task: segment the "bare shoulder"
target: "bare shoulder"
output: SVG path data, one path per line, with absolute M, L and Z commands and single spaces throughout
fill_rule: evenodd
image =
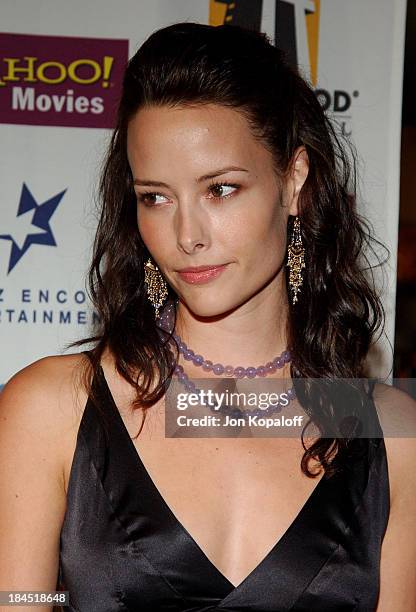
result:
M 48 356 L 35 361 L 18 372 L 7 382 L 0 395 L 0 413 L 4 421 L 10 418 L 12 409 L 14 419 L 20 414 L 30 421 L 39 422 L 40 419 L 44 427 L 52 427 L 57 424 L 61 424 L 73 414 L 76 418 L 78 409 L 82 409 L 83 402 L 85 395 L 82 384 L 82 377 L 87 357 L 80 353 L 57 356 Z
M 405 491 L 413 490 L 413 495 L 416 499 L 416 479 L 413 475 L 416 471 L 416 401 L 406 392 L 398 388 L 382 383 L 376 383 L 374 390 L 374 401 L 384 436 L 389 470 L 389 476 L 391 491 L 391 499 L 394 504 L 400 498 L 402 499 Z
M 77 427 L 81 417 L 86 394 L 82 384 L 82 372 L 86 357 L 80 354 L 42 358 L 21 370 L 11 378 L 0 394 L 0 590 L 54 590 L 57 578 L 59 554 L 59 538 L 66 507 L 65 471 L 72 456 Z
M 396 387 L 382 383 L 376 383 L 374 390 L 374 399 L 382 427 L 386 427 L 390 433 L 406 433 L 410 432 L 409 427 L 412 427 L 413 434 L 416 434 L 415 423 L 416 425 L 416 401 L 406 392 Z
M 50 356 L 37 360 L 16 373 L 7 383 L 0 394 L 0 413 L 1 435 L 12 443 L 15 436 L 15 443 L 27 437 L 27 442 L 32 450 L 34 445 L 42 446 L 45 453 L 49 450 L 57 462 L 60 462 L 63 469 L 69 448 L 73 441 L 74 433 L 80 421 L 87 397 L 82 382 L 86 356 L 78 353 L 60 356 Z
M 416 402 L 409 394 L 397 388 L 379 383 L 374 388 L 374 400 L 383 432 L 387 458 L 390 489 L 390 511 L 387 528 L 382 544 L 380 570 L 380 591 L 377 612 L 388 612 L 392 610 L 399 612 L 416 609 L 416 586 L 414 572 L 416 562 Z

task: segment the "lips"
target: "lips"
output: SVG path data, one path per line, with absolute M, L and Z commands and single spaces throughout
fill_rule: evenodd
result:
M 200 284 L 208 282 L 216 278 L 224 271 L 228 264 L 222 264 L 224 265 L 212 266 L 207 266 L 191 267 L 180 270 L 178 273 L 181 279 L 190 284 Z
M 194 273 L 203 272 L 203 271 L 216 269 L 225 265 L 227 264 L 219 264 L 217 265 L 209 265 L 193 267 L 188 267 L 180 270 L 177 272 L 184 273 Z

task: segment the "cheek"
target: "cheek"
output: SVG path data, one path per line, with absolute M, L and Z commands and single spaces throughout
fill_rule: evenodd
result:
M 138 230 L 144 243 L 149 250 L 153 251 L 158 242 L 157 237 L 160 236 L 161 230 L 160 225 L 154 215 L 147 214 L 147 212 L 138 207 L 137 214 L 137 222 Z
M 249 210 L 246 215 L 235 219 L 233 232 L 242 244 L 250 245 L 260 250 L 273 244 L 275 248 L 279 246 L 285 248 L 286 238 L 287 215 L 285 213 L 285 209 L 275 202 L 266 202 L 262 205 L 258 206 L 254 209 Z
M 139 233 L 144 244 L 154 259 L 162 268 L 172 260 L 172 245 L 176 244 L 175 238 L 172 232 L 171 221 L 164 216 L 156 214 L 152 210 L 148 215 L 146 211 L 139 210 L 137 214 L 137 224 Z
M 287 237 L 286 233 L 287 219 L 282 208 L 276 206 L 273 211 L 269 209 L 254 217 L 244 223 L 239 224 L 237 236 L 239 248 L 242 258 L 246 260 L 248 271 L 263 269 L 266 275 L 270 272 L 274 272 L 277 266 L 280 266 L 285 256 L 287 245 Z

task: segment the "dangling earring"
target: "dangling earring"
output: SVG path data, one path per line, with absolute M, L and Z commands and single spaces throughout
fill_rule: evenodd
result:
M 290 269 L 289 278 L 289 284 L 293 295 L 292 300 L 292 304 L 295 304 L 298 300 L 297 295 L 303 282 L 302 273 L 302 269 L 305 268 L 305 259 L 304 261 L 305 250 L 303 247 L 300 229 L 300 221 L 298 216 L 296 216 L 294 222 L 292 235 L 290 244 L 288 248 L 288 260 L 287 265 Z
M 167 285 L 157 266 L 153 264 L 150 257 L 144 266 L 145 272 L 145 283 L 147 287 L 147 293 L 149 301 L 151 302 L 155 309 L 155 318 L 159 318 L 159 309 L 163 304 L 168 294 Z

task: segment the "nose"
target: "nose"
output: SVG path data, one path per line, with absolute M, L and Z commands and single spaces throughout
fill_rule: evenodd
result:
M 178 206 L 175 218 L 175 228 L 177 239 L 177 245 L 178 249 L 187 254 L 191 254 L 196 251 L 201 251 L 207 248 L 209 243 L 208 234 L 208 229 L 209 223 L 203 211 L 199 210 L 198 206 L 194 201 Z

